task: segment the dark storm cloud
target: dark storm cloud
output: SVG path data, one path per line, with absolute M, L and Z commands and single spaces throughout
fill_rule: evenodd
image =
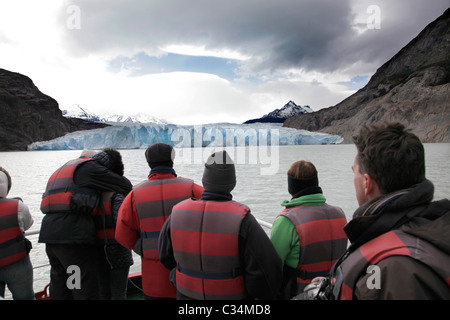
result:
M 355 15 L 354 6 L 358 2 L 354 0 L 219 0 L 185 0 L 153 1 L 131 0 L 123 1 L 101 0 L 75 0 L 67 2 L 80 8 L 81 22 L 79 31 L 65 28 L 63 37 L 67 50 L 76 55 L 96 54 L 133 56 L 141 52 L 155 56 L 163 46 L 178 44 L 201 46 L 211 50 L 230 49 L 252 58 L 242 63 L 242 73 L 265 73 L 297 68 L 329 72 L 344 68 L 359 61 L 379 66 L 394 54 L 430 22 L 443 13 L 449 1 L 439 0 L 366 1 L 368 6 L 358 6 L 364 11 L 371 3 L 381 7 L 382 23 L 380 30 L 371 30 L 360 34 L 353 28 Z M 68 12 L 61 12 L 60 23 L 67 20 Z

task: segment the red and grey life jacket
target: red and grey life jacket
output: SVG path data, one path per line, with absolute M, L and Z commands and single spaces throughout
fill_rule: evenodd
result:
M 23 233 L 19 226 L 18 219 L 18 200 L 1 198 L 0 201 L 0 267 L 3 267 L 19 261 L 25 258 L 28 254 Z
M 145 272 L 143 275 L 143 289 L 145 294 L 152 297 L 176 298 L 176 288 L 170 283 L 169 272 L 160 262 L 157 250 L 158 242 L 158 238 L 163 225 L 171 213 L 174 205 L 186 199 L 192 197 L 194 184 L 192 180 L 180 177 L 148 180 L 133 187 L 133 192 L 137 214 L 139 219 L 140 233 L 140 237 L 135 246 L 135 250 L 142 253 L 142 267 Z
M 180 177 L 168 179 L 147 180 L 133 187 L 136 210 L 138 214 L 140 227 L 140 239 L 142 243 L 142 254 L 145 259 L 159 260 L 157 249 L 158 238 L 162 227 L 164 223 L 172 212 L 172 207 L 176 204 L 188 198 L 192 197 L 193 184 L 192 180 Z
M 71 204 L 72 196 L 76 192 L 89 195 L 89 194 L 96 195 L 96 191 L 91 189 L 78 187 L 73 181 L 74 172 L 78 166 L 87 161 L 92 161 L 92 159 L 85 157 L 80 158 L 69 161 L 53 173 L 48 182 L 41 203 L 41 211 L 44 213 L 68 213 L 72 212 L 73 208 Z M 92 210 L 95 206 L 89 209 Z
M 333 293 L 335 299 L 346 300 L 350 300 L 354 298 L 353 293 L 357 282 L 360 277 L 365 274 L 368 266 L 377 264 L 380 261 L 388 257 L 398 255 L 407 256 L 417 260 L 427 265 L 432 269 L 450 286 L 450 256 L 426 241 L 398 230 L 394 230 L 386 233 L 364 244 L 348 255 L 344 261 L 337 267 L 336 273 L 336 284 Z
M 304 287 L 310 283 L 313 278 L 321 276 L 327 276 L 334 263 L 338 260 L 345 251 L 347 247 L 347 237 L 343 229 L 347 221 L 344 214 L 340 208 L 326 204 L 319 206 L 299 206 L 285 209 L 280 215 L 287 217 L 295 226 L 299 239 L 300 250 L 299 261 L 297 267 L 297 294 L 303 292 Z
M 115 238 L 115 224 L 114 219 L 112 213 L 112 198 L 115 193 L 116 192 L 110 191 L 106 192 L 103 192 L 101 196 L 101 206 L 97 207 L 92 213 L 96 230 L 97 236 L 101 243 L 107 242 L 110 243 L 116 243 Z
M 242 299 L 246 298 L 242 268 L 239 256 L 238 240 L 240 227 L 243 219 L 249 211 L 248 207 L 234 201 L 220 202 L 189 199 L 180 203 L 174 207 L 171 218 L 171 239 L 175 258 L 177 262 L 176 283 L 177 290 L 182 294 L 193 299 L 201 300 L 208 299 Z

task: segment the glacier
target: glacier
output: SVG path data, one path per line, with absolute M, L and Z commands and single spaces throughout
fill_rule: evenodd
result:
M 175 147 L 217 147 L 240 146 L 263 146 L 286 145 L 313 145 L 340 144 L 343 140 L 341 136 L 282 127 L 282 124 L 266 124 L 262 123 L 248 124 L 214 123 L 216 124 L 192 125 L 154 124 L 127 124 L 115 125 L 99 129 L 88 130 L 73 132 L 52 140 L 32 143 L 28 146 L 28 150 L 74 150 L 110 148 L 123 149 L 133 149 L 146 148 L 153 143 L 160 142 L 166 143 Z

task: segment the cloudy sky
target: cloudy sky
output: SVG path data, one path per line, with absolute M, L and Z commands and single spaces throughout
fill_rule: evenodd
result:
M 28 75 L 40 89 L 58 101 L 61 109 L 76 104 L 97 113 L 106 112 L 128 114 L 142 112 L 180 124 L 196 124 L 216 122 L 240 122 L 260 116 L 282 106 L 290 100 L 300 105 L 308 105 L 315 111 L 338 103 L 363 86 L 374 72 L 420 32 L 424 27 L 442 14 L 449 5 L 447 0 L 185 0 L 0 0 L 0 68 Z

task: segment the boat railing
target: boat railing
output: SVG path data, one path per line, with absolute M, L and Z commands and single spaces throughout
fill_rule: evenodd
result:
M 25 231 L 25 236 L 28 236 L 40 234 L 39 233 L 40 230 L 27 230 L 29 231 Z
M 256 218 L 257 222 L 263 227 L 267 228 L 268 229 L 272 229 L 272 224 L 260 219 Z

